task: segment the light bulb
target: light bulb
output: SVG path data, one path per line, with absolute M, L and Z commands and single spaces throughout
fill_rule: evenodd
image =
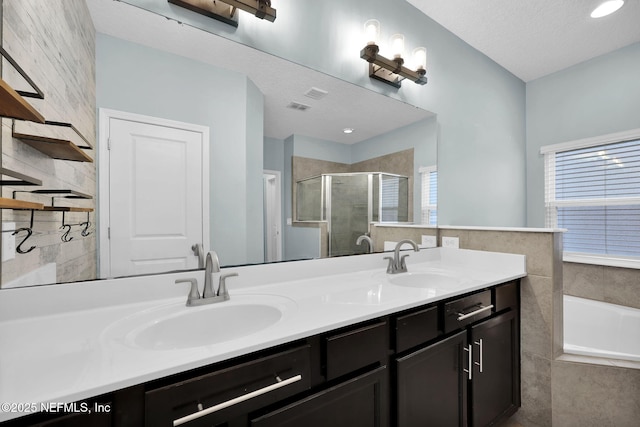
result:
M 364 27 L 366 40 L 368 45 L 376 45 L 378 40 L 380 29 L 380 22 L 374 19 L 370 20 L 366 21 Z
M 404 35 L 400 34 L 394 34 L 391 38 L 391 50 L 394 56 L 394 58 L 400 58 L 403 56 L 404 52 Z
M 417 70 L 422 70 L 426 69 L 426 66 L 427 52 L 425 47 L 418 47 L 413 50 L 412 55 L 415 66 Z

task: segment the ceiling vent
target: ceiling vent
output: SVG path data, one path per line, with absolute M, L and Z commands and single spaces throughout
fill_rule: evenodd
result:
M 319 100 L 325 97 L 328 93 L 327 91 L 314 87 L 312 87 L 304 93 L 304 95 L 313 99 Z
M 288 108 L 301 111 L 305 111 L 311 108 L 309 105 L 303 104 L 295 101 L 291 101 L 287 106 L 287 108 Z

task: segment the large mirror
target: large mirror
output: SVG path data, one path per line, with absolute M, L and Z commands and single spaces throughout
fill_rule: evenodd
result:
M 362 252 L 367 250 L 331 250 L 329 217 L 305 218 L 298 211 L 298 184 L 314 177 L 333 176 L 333 188 L 350 186 L 345 176 L 355 176 L 362 184 L 367 197 L 378 197 L 383 181 L 405 196 L 398 197 L 406 212 L 387 219 L 419 224 L 431 221 L 425 214 L 423 175 L 435 171 L 438 122 L 432 113 L 202 30 L 121 2 L 87 0 L 96 30 L 96 104 L 99 120 L 105 120 L 103 111 L 116 111 L 192 124 L 208 129 L 208 181 L 205 185 L 208 217 L 204 219 L 203 240 L 192 242 L 217 251 L 223 266 L 306 259 Z M 3 262 L 2 287 L 66 282 L 85 267 L 68 262 L 52 266 L 41 255 L 34 265 L 26 265 L 17 257 Z M 116 202 L 108 202 L 110 187 L 99 181 L 97 185 L 95 225 L 95 274 L 97 278 L 172 271 L 181 268 L 169 263 L 149 269 L 123 270 L 105 268 L 105 249 L 116 233 L 106 224 L 104 207 Z M 366 233 L 370 221 L 382 221 L 381 208 L 371 209 L 372 200 L 364 200 L 369 206 L 363 228 L 342 230 L 352 247 L 357 236 Z M 98 169 L 110 167 L 113 175 L 118 165 L 104 163 L 100 156 L 109 155 L 104 146 L 99 148 L 95 164 Z M 190 247 L 184 256 L 190 260 L 183 268 L 198 268 L 197 257 Z M 175 197 L 170 180 L 164 181 L 159 173 L 155 184 L 166 187 L 167 197 Z M 103 123 L 96 123 L 99 133 L 109 128 Z M 334 223 L 344 225 L 350 222 L 341 218 Z M 321 195 L 314 203 L 324 204 Z M 96 141 L 107 142 L 103 134 Z

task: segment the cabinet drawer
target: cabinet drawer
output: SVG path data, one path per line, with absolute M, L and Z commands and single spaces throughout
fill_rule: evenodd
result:
M 145 397 L 145 425 L 156 427 L 174 425 L 174 421 L 192 415 L 196 418 L 192 421 L 183 420 L 185 425 L 191 426 L 206 425 L 213 425 L 247 412 L 273 403 L 310 388 L 310 345 L 306 345 L 244 363 L 146 392 Z
M 456 330 L 476 321 L 492 315 L 491 290 L 484 291 L 445 303 L 444 308 L 444 325 L 445 333 Z
M 437 317 L 437 307 L 436 306 L 399 316 L 395 319 L 395 347 L 397 352 L 401 352 L 431 340 L 438 336 Z
M 330 380 L 356 370 L 378 362 L 385 364 L 388 348 L 388 325 L 386 321 L 381 321 L 374 324 L 361 327 L 337 334 L 325 337 L 325 357 L 326 379 Z

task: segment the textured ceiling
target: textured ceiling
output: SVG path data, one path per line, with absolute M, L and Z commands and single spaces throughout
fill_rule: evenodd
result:
M 624 6 L 617 12 L 604 18 L 592 19 L 589 13 L 604 0 L 406 0 L 470 45 L 486 55 L 524 81 L 530 81 L 606 53 L 640 41 L 640 0 L 626 0 Z
M 264 94 L 265 106 L 264 134 L 268 137 L 283 139 L 295 134 L 348 144 L 359 142 L 432 116 L 430 112 L 296 64 L 207 32 L 184 25 L 119 1 L 107 0 L 86 0 L 97 31 L 109 35 L 211 64 L 221 68 L 239 72 L 248 76 Z M 313 86 L 329 92 L 322 100 L 316 100 L 303 94 Z M 293 110 L 286 107 L 293 101 L 308 105 L 310 109 L 306 111 Z M 346 127 L 355 128 L 354 133 L 347 135 L 341 131 Z

